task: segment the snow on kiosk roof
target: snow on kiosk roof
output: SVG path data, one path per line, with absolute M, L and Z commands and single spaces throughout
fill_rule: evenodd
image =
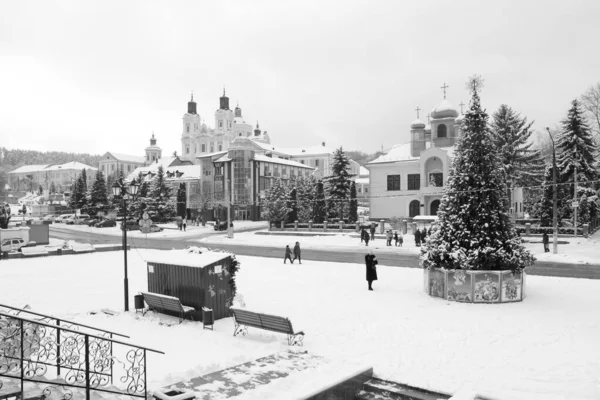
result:
M 215 252 L 211 251 L 206 251 L 200 254 L 186 251 L 187 250 L 180 250 L 162 251 L 158 250 L 153 252 L 149 252 L 149 255 L 144 258 L 147 263 L 156 263 L 174 265 L 178 265 L 199 268 L 203 268 L 208 265 L 218 262 L 231 256 L 230 253 Z

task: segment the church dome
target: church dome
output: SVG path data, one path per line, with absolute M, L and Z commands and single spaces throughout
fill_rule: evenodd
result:
M 458 111 L 454 108 L 450 102 L 445 99 L 432 109 L 431 113 L 431 117 L 435 119 L 453 117 L 458 117 Z
M 417 118 L 417 119 L 412 122 L 411 125 L 411 129 L 421 129 L 425 128 L 425 123 L 421 121 L 421 120 Z

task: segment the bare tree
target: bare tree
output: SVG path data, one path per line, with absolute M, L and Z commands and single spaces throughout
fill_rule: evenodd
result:
M 600 81 L 594 85 L 590 86 L 584 93 L 581 97 L 581 102 L 583 107 L 586 111 L 586 117 L 588 118 L 597 143 L 600 136 Z

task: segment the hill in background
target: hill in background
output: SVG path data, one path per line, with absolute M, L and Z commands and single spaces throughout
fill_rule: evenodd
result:
M 11 150 L 1 147 L 0 165 L 7 173 L 24 165 L 60 164 L 75 161 L 97 168 L 101 155 L 92 155 L 85 153 L 72 153 L 53 151 L 43 152 L 32 150 L 27 150 L 15 149 Z

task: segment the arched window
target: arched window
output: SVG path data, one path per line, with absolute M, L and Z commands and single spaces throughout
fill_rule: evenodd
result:
M 420 202 L 417 200 L 413 200 L 409 205 L 409 217 L 411 217 L 418 216 L 420 213 Z
M 189 146 L 186 146 L 186 154 L 189 154 Z
M 437 212 L 439 208 L 440 202 L 440 200 L 435 200 L 431 202 L 430 209 L 430 215 L 437 215 Z
M 189 134 L 190 129 L 190 125 L 188 124 L 186 124 L 186 132 L 188 132 Z
M 447 136 L 447 128 L 445 124 L 439 124 L 437 128 L 437 137 L 440 138 L 446 138 Z

